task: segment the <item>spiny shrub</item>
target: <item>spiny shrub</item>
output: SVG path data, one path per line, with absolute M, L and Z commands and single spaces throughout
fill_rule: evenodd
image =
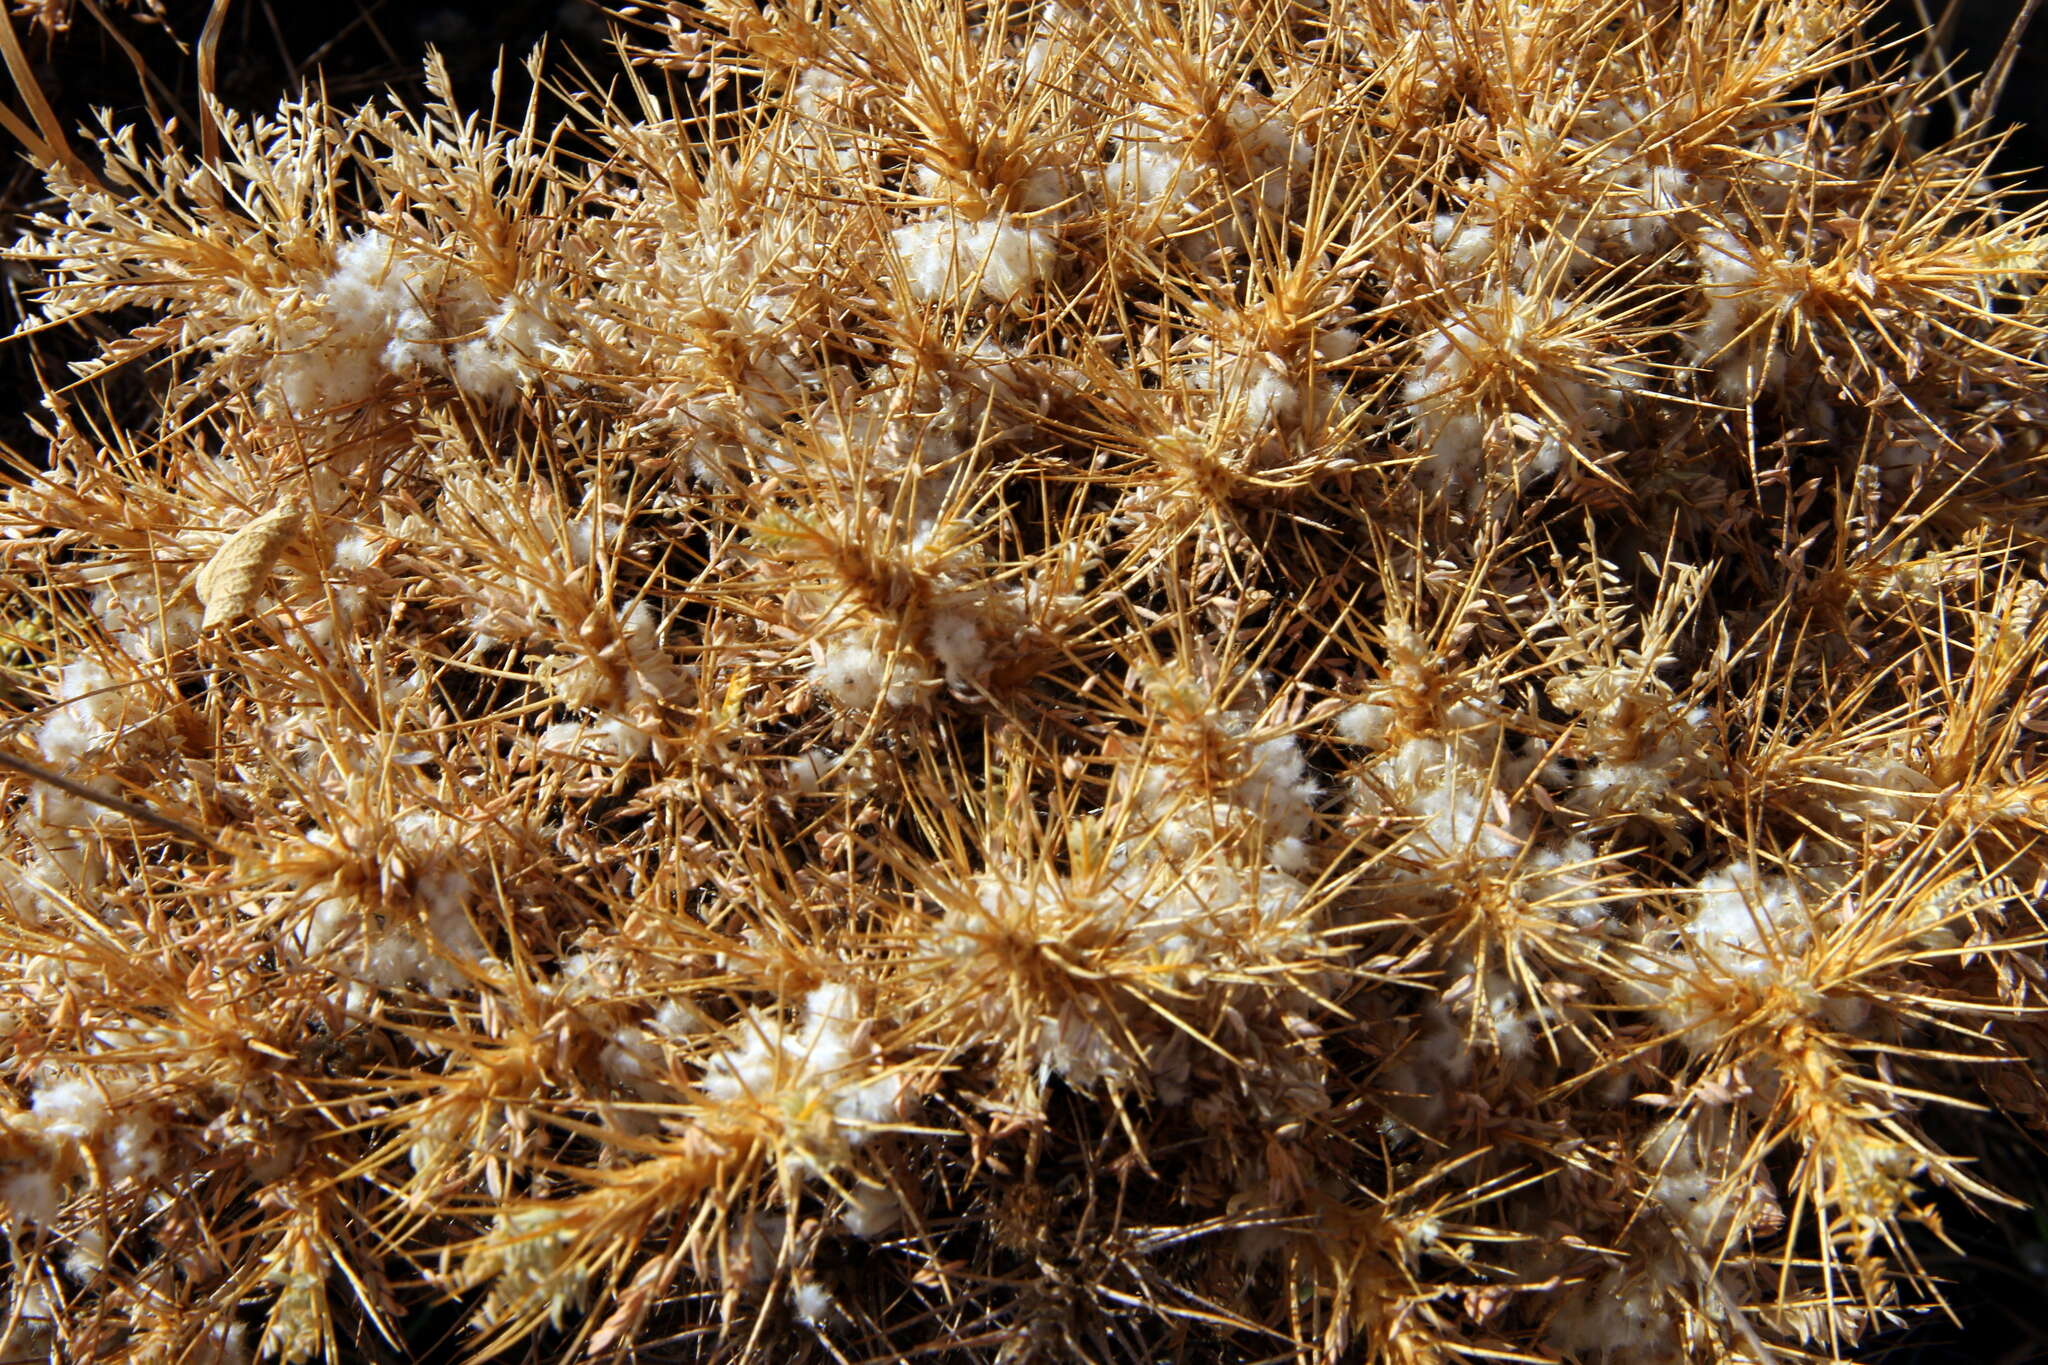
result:
M 98 358 L 50 380 L 0 506 L 8 659 L 0 847 L 0 1202 L 9 1232 L 7 1351 L 75 1360 L 789 1359 L 1752 1362 L 1841 1359 L 1940 1299 L 1913 1225 L 2003 1196 L 1927 1133 L 1945 1106 L 2043 1129 L 2048 350 L 2043 218 L 1990 177 L 1984 137 L 1922 144 L 1929 85 L 1843 0 L 1018 0 L 674 0 L 621 14 L 623 70 L 540 102 L 465 113 L 432 63 L 422 106 L 334 108 L 312 91 L 254 117 L 213 104 L 193 131 L 29 127 L 50 196 L 10 250 L 47 327 L 87 328 Z

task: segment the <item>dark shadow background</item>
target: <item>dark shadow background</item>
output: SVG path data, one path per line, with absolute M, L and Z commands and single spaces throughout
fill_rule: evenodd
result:
M 2002 159 L 2003 170 L 2028 173 L 2031 184 L 2048 191 L 2048 107 L 2048 5 L 2040 7 L 2018 52 L 2001 101 L 1992 115 L 1995 126 L 2018 125 Z M 2022 9 L 2021 0 L 1960 0 L 1948 49 L 1956 77 L 1973 82 L 1995 58 L 2004 39 Z M 1920 46 L 1909 37 L 1921 30 L 1920 12 L 1939 20 L 1948 0 L 1886 0 L 1877 28 L 1905 41 L 1901 54 L 1916 52 Z M 1941 113 L 1930 120 L 1929 133 L 1938 136 L 1948 133 L 1954 125 Z

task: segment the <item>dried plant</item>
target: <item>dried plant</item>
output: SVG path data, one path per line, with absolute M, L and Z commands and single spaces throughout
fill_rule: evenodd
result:
M 1986 1211 L 2008 1196 L 1929 1135 L 1928 1115 L 1952 1106 L 2044 1131 L 2048 660 L 2048 232 L 1991 173 L 1984 133 L 1929 147 L 1914 132 L 1935 93 L 1845 0 L 1332 0 L 1322 4 L 673 1 L 620 14 L 628 65 L 606 95 L 563 83 L 564 131 L 528 105 L 465 113 L 432 62 L 423 107 L 339 109 L 310 92 L 258 117 L 212 105 L 205 136 L 38 128 L 50 195 L 11 251 L 49 326 L 91 328 L 99 357 L 50 383 L 0 504 L 8 711 L 0 756 L 0 1206 L 9 1229 L 7 1358 L 180 1361 L 504 1358 L 1758 1362 L 1843 1359 L 1942 1299 L 1922 1256 L 1942 1209 Z

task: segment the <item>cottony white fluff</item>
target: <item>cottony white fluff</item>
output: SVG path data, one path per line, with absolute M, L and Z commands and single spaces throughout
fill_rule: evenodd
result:
M 370 396 L 400 360 L 394 348 L 402 348 L 401 315 L 410 312 L 416 319 L 411 329 L 425 333 L 429 327 L 414 298 L 416 289 L 428 283 L 419 277 L 418 264 L 403 256 L 396 243 L 383 232 L 367 231 L 346 240 L 336 251 L 335 265 L 316 304 L 315 321 L 286 329 L 285 348 L 272 363 L 272 372 L 285 400 L 295 412 L 308 414 L 351 406 Z
M 1193 138 L 1150 126 L 1152 119 L 1126 127 L 1113 141 L 1114 151 L 1102 174 L 1103 190 L 1112 203 L 1137 214 L 1135 225 L 1152 241 L 1170 237 L 1183 254 L 1201 260 L 1220 245 L 1236 244 L 1242 237 L 1231 212 L 1251 208 L 1264 215 L 1283 209 L 1295 176 L 1311 163 L 1314 149 L 1299 133 L 1291 113 L 1247 89 L 1225 106 L 1223 124 L 1232 151 L 1223 163 L 1197 157 Z M 1191 232 L 1182 229 L 1201 217 L 1210 225 Z
M 1756 360 L 1764 347 L 1765 312 L 1770 306 L 1770 296 L 1759 290 L 1764 264 L 1761 252 L 1724 227 L 1710 226 L 1698 231 L 1696 245 L 1701 294 L 1706 302 L 1704 314 L 1684 342 L 1687 360 L 1715 375 L 1717 394 L 1728 400 L 1745 400 L 1755 388 L 1775 384 L 1783 376 L 1784 352 L 1773 352 L 1768 365 L 1760 371 Z
M 881 1059 L 867 1036 L 868 1018 L 860 1009 L 856 990 L 847 984 L 828 984 L 806 994 L 802 1022 L 793 1028 L 772 1011 L 751 1010 L 733 1027 L 738 1039 L 707 1060 L 698 1088 L 713 1101 L 779 1105 L 787 1115 L 822 1112 L 829 1117 L 835 1143 L 850 1148 L 860 1145 L 879 1127 L 903 1119 L 910 1093 L 907 1077 L 883 1073 Z M 806 1162 L 817 1170 L 823 1158 L 807 1155 Z
M 888 1188 L 861 1185 L 851 1192 L 840 1215 L 841 1223 L 849 1233 L 864 1240 L 873 1240 L 884 1235 L 902 1222 L 905 1211 L 899 1198 Z
M 536 378 L 548 357 L 557 350 L 560 332 L 535 300 L 517 295 L 503 301 L 498 310 L 482 323 L 478 335 L 453 347 L 452 376 L 464 391 L 491 401 L 509 402 Z
M 322 895 L 290 937 L 308 957 L 332 953 L 332 965 L 346 981 L 338 990 L 351 1007 L 359 1007 L 375 988 L 399 988 L 415 983 L 434 994 L 453 995 L 469 984 L 465 972 L 489 965 L 489 954 L 472 921 L 478 890 L 463 828 L 438 813 L 416 809 L 401 813 L 392 824 L 405 876 L 386 874 L 393 892 L 410 895 L 425 921 L 424 932 L 389 921 L 370 899 L 355 893 Z M 346 858 L 351 844 L 335 832 L 315 829 L 304 837 L 310 846 L 337 850 Z
M 930 674 L 923 660 L 910 650 L 883 651 L 870 639 L 860 635 L 843 635 L 812 643 L 811 679 L 844 708 L 853 712 L 871 711 L 880 703 L 899 710 L 916 704 L 928 689 Z
M 1397 1097 L 1395 1130 L 1428 1130 L 1441 1120 L 1446 1110 L 1448 1094 L 1472 1075 L 1474 1055 L 1465 1031 L 1446 1007 L 1436 1004 L 1426 1008 L 1416 1032 L 1405 1040 L 1398 1055 L 1379 1073 L 1378 1084 Z
M 35 735 L 43 759 L 65 771 L 91 754 L 112 748 L 122 731 L 122 723 L 129 706 L 125 680 L 115 676 L 96 659 L 84 656 L 62 666 L 51 705 Z
M 191 647 L 198 640 L 203 610 L 193 595 L 175 592 L 176 581 L 150 572 L 145 568 L 108 577 L 95 592 L 92 601 L 92 614 L 109 636 L 128 657 L 142 663 L 152 663 Z
M 1549 1343 L 1572 1356 L 1597 1356 L 1619 1365 L 1674 1365 L 1684 1358 L 1675 1321 L 1666 1305 L 1671 1286 L 1655 1283 L 1655 1270 L 1634 1278 L 1615 1268 L 1593 1282 L 1570 1290 L 1550 1324 Z
M 1150 215 L 1138 222 L 1158 236 L 1166 235 L 1199 212 L 1197 194 L 1207 172 L 1181 147 L 1143 140 L 1120 140 L 1116 153 L 1104 172 L 1104 189 L 1114 203 L 1147 211 Z
M 1307 840 L 1321 789 L 1302 752 L 1298 735 L 1281 734 L 1255 740 L 1261 722 L 1250 709 L 1224 710 L 1211 687 L 1174 668 L 1154 671 L 1144 683 L 1147 709 L 1154 721 L 1147 762 L 1125 785 L 1121 804 L 1128 806 L 1132 844 L 1151 843 L 1179 859 L 1209 857 L 1224 837 L 1234 843 L 1245 836 L 1271 867 L 1290 874 L 1304 872 L 1312 858 Z
M 1385 745 L 1395 717 L 1394 708 L 1378 703 L 1361 703 L 1348 708 L 1337 716 L 1335 727 L 1337 734 L 1349 743 L 1377 748 Z
M 1002 214 L 970 222 L 949 213 L 898 228 L 890 236 L 912 293 L 921 302 L 964 301 L 977 292 L 999 302 L 1012 302 L 1050 277 L 1058 264 L 1057 236 L 1049 229 L 1024 227 Z
M 1495 249 L 1496 229 L 1492 222 L 1447 213 L 1437 215 L 1432 224 L 1432 240 L 1441 252 L 1445 263 L 1462 273 L 1475 272 L 1491 260 Z M 1526 247 L 1518 247 L 1519 251 L 1526 257 Z
M 663 644 L 653 609 L 643 601 L 632 608 L 618 623 L 617 641 L 596 655 L 581 653 L 561 661 L 546 675 L 556 696 L 567 705 L 593 713 L 589 720 L 562 722 L 546 729 L 539 743 L 543 751 L 600 763 L 627 763 L 645 756 L 661 731 L 661 708 L 686 698 L 690 676 Z
M 828 1288 L 814 1279 L 804 1277 L 794 1280 L 789 1291 L 791 1306 L 798 1319 L 810 1327 L 826 1326 L 840 1315 L 839 1306 Z
M 899 634 L 884 619 L 841 612 L 842 626 L 828 629 L 810 644 L 812 682 L 847 712 L 862 713 L 883 705 L 896 711 L 925 703 L 941 682 L 956 694 L 971 695 L 987 680 L 991 663 L 990 637 L 1004 625 L 1021 619 L 1019 596 L 1014 590 L 962 584 L 950 590 L 948 603 L 931 611 L 916 647 L 888 648 L 888 639 Z
M 65 1184 L 50 1168 L 30 1166 L 10 1173 L 0 1180 L 0 1210 L 5 1210 L 11 1223 L 49 1226 L 58 1219 L 65 1196 Z
M 271 360 L 271 372 L 281 397 L 299 414 L 344 410 L 370 397 L 387 378 L 429 371 L 452 375 L 459 387 L 481 398 L 504 401 L 531 380 L 560 335 L 535 298 L 522 295 L 494 301 L 475 278 L 440 258 L 406 250 L 385 233 L 369 229 L 348 239 L 336 251 L 334 268 L 322 283 L 309 313 L 280 323 L 281 349 Z
M 49 1156 L 46 1164 L 31 1164 L 9 1173 L 0 1186 L 0 1204 L 19 1218 L 48 1225 L 58 1215 L 67 1190 L 62 1171 L 83 1172 L 89 1163 L 108 1184 L 151 1180 L 164 1170 L 167 1136 L 145 1103 L 137 1102 L 119 1088 L 110 1091 L 84 1076 L 46 1074 L 35 1083 L 29 1112 L 12 1120 L 13 1133 L 42 1147 Z
M 1557 297 L 1502 287 L 1469 300 L 1462 315 L 1448 318 L 1420 340 L 1418 358 L 1401 390 L 1414 426 L 1414 444 L 1425 456 L 1418 472 L 1429 485 L 1439 490 L 1472 486 L 1485 468 L 1485 442 L 1492 424 L 1499 418 L 1526 452 L 1512 471 L 1517 486 L 1559 468 L 1577 438 L 1612 429 L 1620 387 L 1593 385 L 1569 372 L 1541 343 L 1542 332 L 1563 318 L 1570 303 Z M 1491 368 L 1504 364 L 1516 365 L 1533 398 L 1526 411 L 1496 411 L 1480 388 Z
M 1020 1012 L 1004 980 L 1020 943 L 1082 941 L 1114 946 L 1126 958 L 1146 960 L 1158 969 L 1157 981 L 1196 990 L 1214 975 L 1250 963 L 1311 960 L 1317 950 L 1316 936 L 1303 912 L 1309 891 L 1298 879 L 1271 867 L 1240 867 L 1215 850 L 1185 863 L 1142 839 L 1117 856 L 1124 861 L 1105 877 L 1086 883 L 1028 866 L 980 873 L 932 931 L 934 954 L 955 963 L 987 1037 L 1008 1042 L 1041 1080 L 1057 1076 L 1081 1090 L 1103 1083 L 1120 1090 L 1144 1080 L 1164 1099 L 1186 1082 L 1186 1038 L 1146 1011 L 1120 1015 L 1114 1003 L 1082 990 L 1047 1004 L 1040 1013 Z
M 1625 954 L 1633 979 L 1625 983 L 1625 993 L 1655 1012 L 1661 1022 L 1697 1051 L 1713 1046 L 1726 1032 L 1716 1018 L 1714 1004 L 1730 989 L 1760 991 L 1774 985 L 1787 987 L 1817 1017 L 1839 1031 L 1854 1032 L 1865 1023 L 1869 1005 L 1856 997 L 1823 995 L 1808 976 L 1808 951 L 1823 923 L 1823 905 L 1790 876 L 1762 876 L 1748 860 L 1734 860 L 1703 876 L 1690 898 L 1692 912 L 1672 928 L 1652 929 L 1644 938 L 1645 950 Z
M 1803 954 L 1813 938 L 1816 923 L 1798 886 L 1787 877 L 1762 877 L 1747 860 L 1735 860 L 1704 876 L 1698 885 L 1694 912 L 1682 931 L 1696 953 L 1728 976 L 1757 981 L 1778 974 Z
M 1693 1244 L 1712 1256 L 1721 1250 L 1744 1215 L 1754 1178 L 1726 1167 L 1728 1135 L 1725 1123 L 1717 1124 L 1710 1111 L 1665 1121 L 1644 1143 L 1641 1159 L 1655 1171 L 1650 1193 L 1693 1239 Z
M 1415 823 L 1397 863 L 1426 879 L 1437 878 L 1447 864 L 1478 861 L 1505 864 L 1516 858 L 1529 840 L 1529 816 L 1509 805 L 1487 769 L 1464 761 L 1463 747 L 1427 737 L 1407 741 L 1371 764 L 1355 792 L 1358 806 L 1367 813 L 1399 815 Z M 1366 731 L 1373 717 L 1366 716 L 1352 729 Z
M 15 890 L 25 894 L 27 918 L 32 922 L 82 903 L 79 898 L 102 885 L 109 865 L 106 850 L 98 831 L 125 819 L 104 807 L 49 788 L 36 791 L 14 821 L 15 830 L 26 850 L 20 877 L 0 880 L 0 902 Z M 96 907 L 109 920 L 121 917 L 114 906 Z M 112 787 L 110 783 L 95 782 L 96 786 Z

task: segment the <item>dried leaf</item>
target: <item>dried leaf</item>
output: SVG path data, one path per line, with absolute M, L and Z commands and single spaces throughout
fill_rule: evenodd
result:
M 197 575 L 194 588 L 204 609 L 202 629 L 236 621 L 247 615 L 264 590 L 276 561 L 301 527 L 303 513 L 294 506 L 267 512 L 225 539 Z

